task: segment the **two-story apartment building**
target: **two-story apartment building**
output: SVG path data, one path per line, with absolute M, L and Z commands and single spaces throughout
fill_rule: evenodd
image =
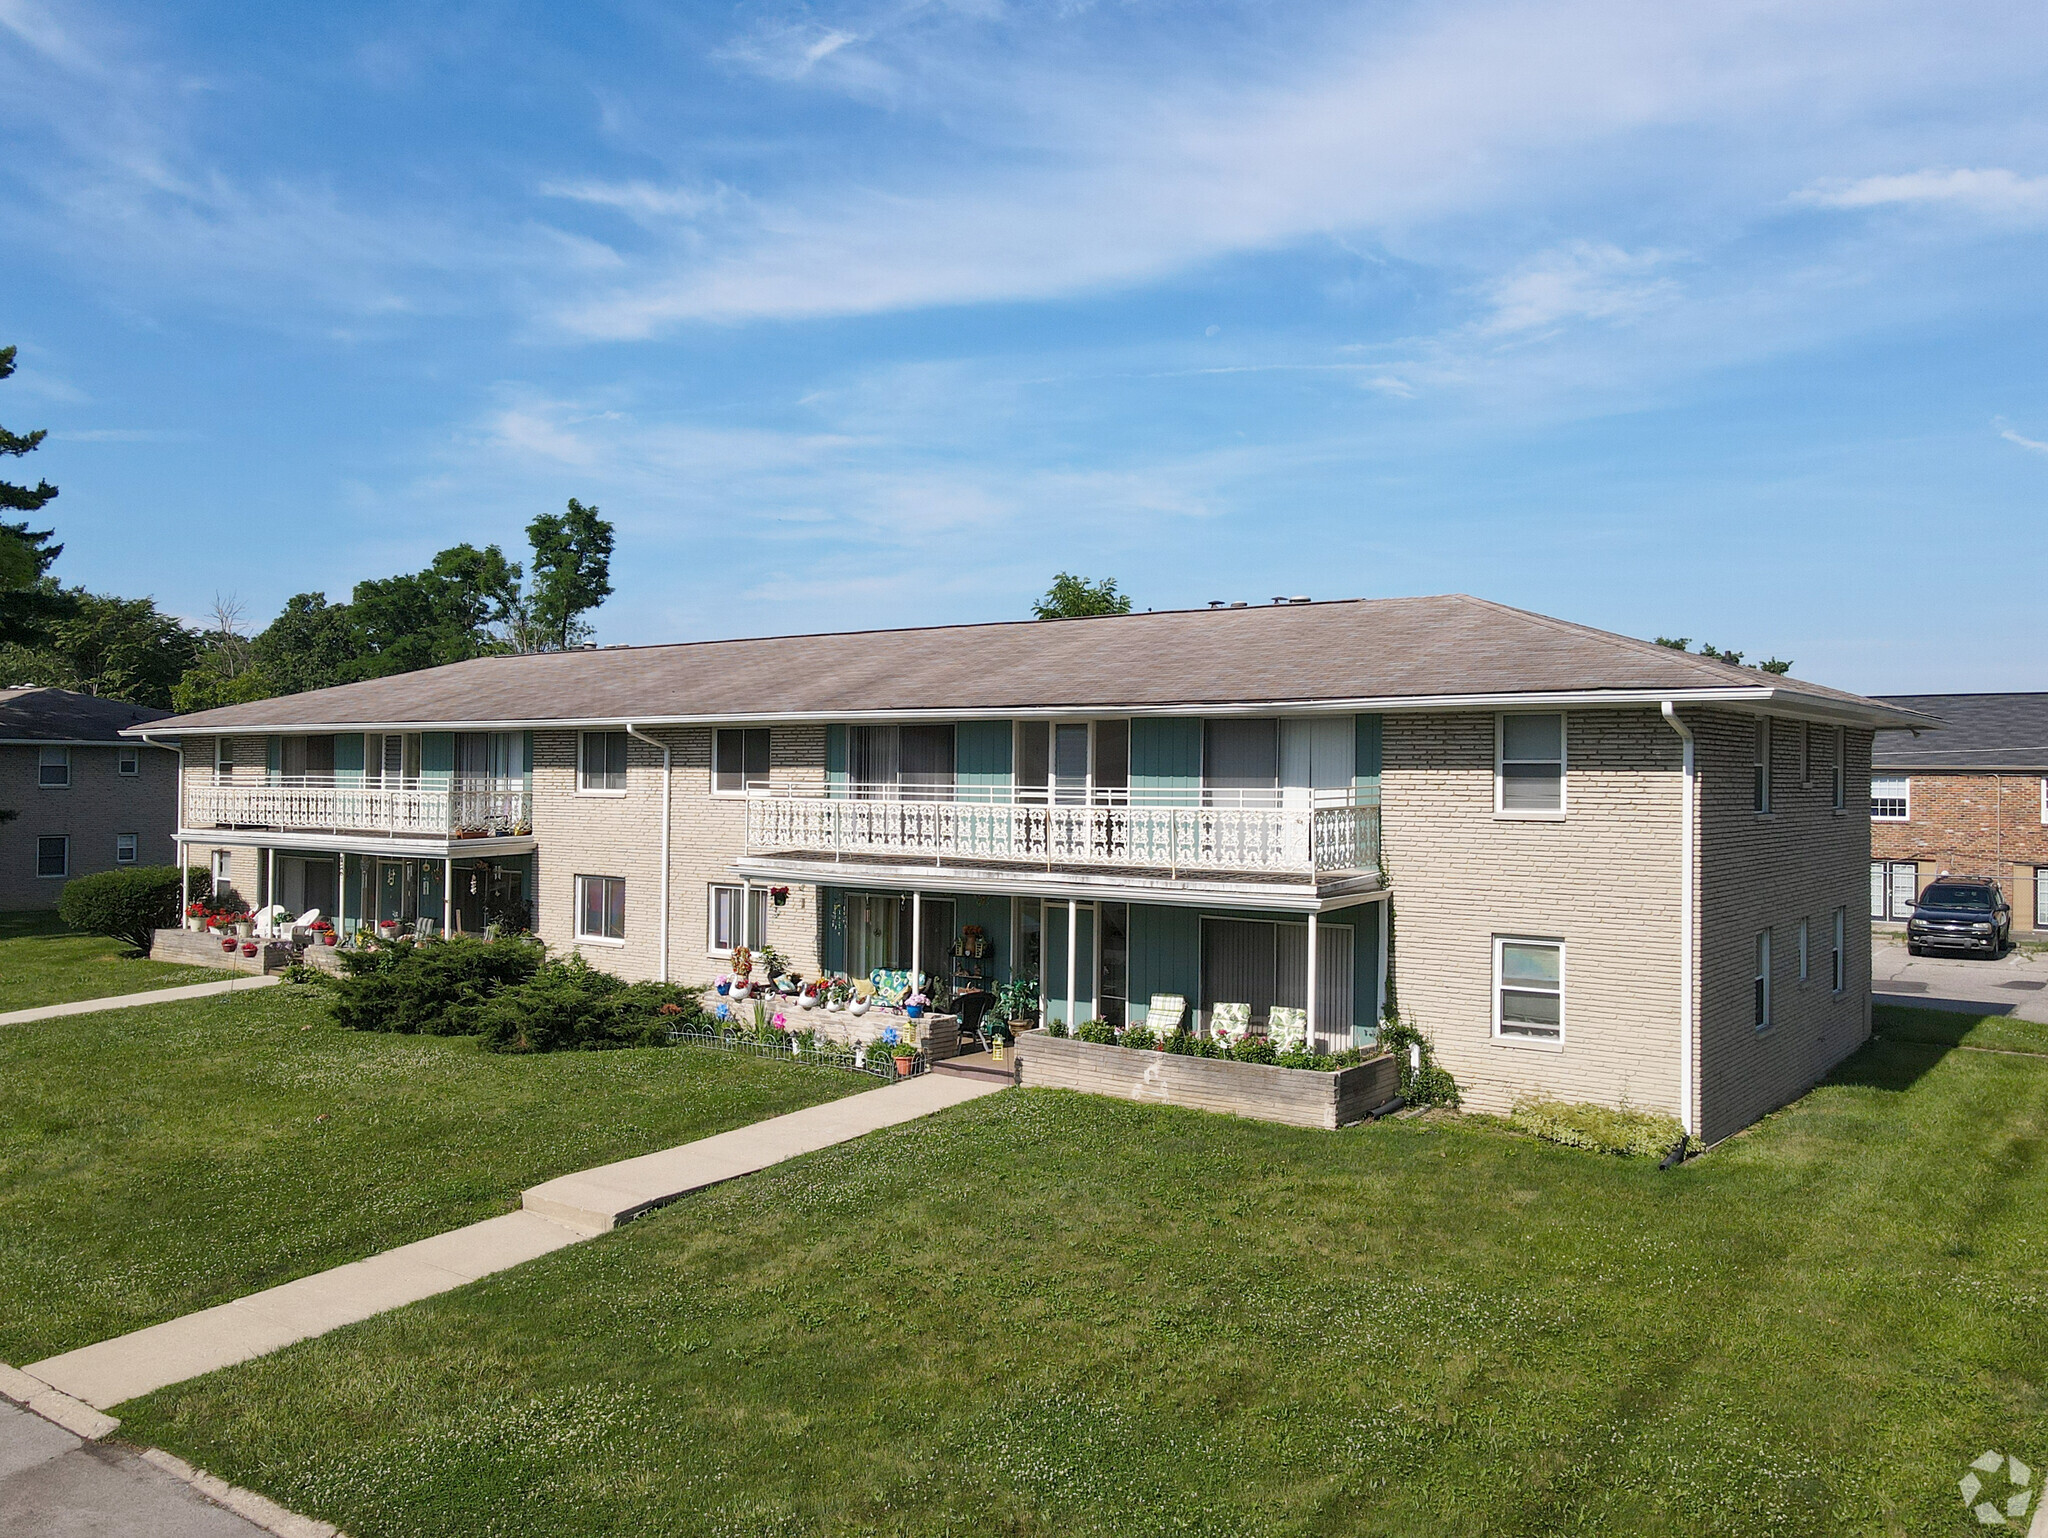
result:
M 120 735 L 127 728 L 143 728 L 169 712 L 56 688 L 33 686 L 0 689 L 0 813 L 14 814 L 0 818 L 0 911 L 54 908 L 68 879 L 136 864 L 167 864 L 173 859 L 177 800 L 176 758 L 170 750 Z
M 1871 916 L 1874 921 L 1904 923 L 1920 890 L 1939 875 L 1971 876 L 2000 882 L 2012 903 L 2014 932 L 2048 930 L 2048 692 L 1890 696 L 1882 702 L 1939 719 L 1944 729 L 1933 737 L 1899 733 L 1880 740 L 1873 759 Z
M 1184 995 L 1199 1026 L 1217 1002 L 1304 1007 L 1321 1046 L 1369 1041 L 1390 1009 L 1426 1029 L 1475 1108 L 1501 1110 L 1526 1093 L 1671 1110 L 1703 1136 L 1721 1137 L 1802 1090 L 1868 1034 L 1870 935 L 1859 909 L 1869 856 L 1869 764 L 1874 731 L 1932 724 L 1913 712 L 1456 595 L 1209 610 L 505 656 L 184 717 L 164 724 L 185 750 L 182 838 L 249 897 L 474 931 L 492 916 L 523 914 L 549 943 L 630 977 L 710 978 L 734 944 L 773 943 L 799 970 L 948 969 L 965 935 L 987 943 L 982 976 L 1033 979 L 1048 1018 L 1116 1017 L 1160 992 Z

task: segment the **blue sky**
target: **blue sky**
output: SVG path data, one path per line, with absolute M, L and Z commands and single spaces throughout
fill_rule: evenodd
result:
M 22 347 L 0 422 L 52 429 L 33 468 L 61 485 L 62 576 L 197 616 L 231 592 L 260 624 L 291 594 L 412 568 L 457 539 L 522 546 L 525 521 L 575 494 L 617 521 L 620 547 L 600 640 L 635 641 L 1020 616 L 1057 568 L 1117 576 L 1141 607 L 1462 590 L 1636 635 L 1674 633 L 1797 660 L 1800 675 L 1869 691 L 2045 687 L 2041 548 L 2048 457 L 2048 11 L 2022 4 L 1410 4 L 959 3 L 210 6 L 0 1 L 0 340 Z

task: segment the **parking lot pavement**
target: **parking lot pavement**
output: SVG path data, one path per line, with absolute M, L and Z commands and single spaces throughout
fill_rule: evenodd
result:
M 1873 992 L 1879 1003 L 1968 1010 L 2003 1014 L 2048 1025 L 2048 956 L 2014 949 L 1998 960 L 1980 957 L 1908 956 L 1902 936 L 1879 933 L 1872 949 Z
M 87 1441 L 26 1410 L 0 1400 L 0 1538 L 82 1538 L 86 1535 L 128 1535 L 132 1538 L 270 1538 L 266 1530 L 208 1500 L 187 1483 L 144 1461 L 134 1450 Z

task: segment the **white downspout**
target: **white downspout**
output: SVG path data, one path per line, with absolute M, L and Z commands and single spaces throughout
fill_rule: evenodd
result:
M 658 748 L 662 754 L 662 798 L 658 934 L 659 952 L 657 980 L 663 983 L 669 982 L 669 932 L 670 910 L 672 786 L 672 750 L 670 746 L 645 734 L 630 722 L 625 725 L 629 735 Z M 741 922 L 745 924 L 747 915 L 743 912 Z
M 1679 988 L 1680 1038 L 1679 1090 L 1681 1127 L 1689 1135 L 1697 1136 L 1694 1112 L 1694 1061 L 1693 1034 L 1695 979 L 1695 826 L 1697 818 L 1697 773 L 1696 744 L 1693 732 L 1681 719 L 1672 700 L 1664 700 L 1660 712 L 1682 741 L 1682 822 L 1680 842 L 1680 984 Z

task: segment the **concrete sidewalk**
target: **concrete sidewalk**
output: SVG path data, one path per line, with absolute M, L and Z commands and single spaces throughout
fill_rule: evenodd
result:
M 222 981 L 180 986 L 83 1000 L 0 1013 L 0 1026 L 26 1023 L 111 1010 L 205 998 L 237 991 L 273 986 L 281 979 L 275 975 L 238 975 Z
M 1005 1089 L 1004 1083 L 927 1074 L 662 1151 L 554 1179 L 525 1192 L 522 1209 L 151 1327 L 29 1364 L 22 1371 L 99 1410 L 459 1286 L 593 1236 L 687 1193 Z
M 0 1538 L 83 1538 L 87 1535 L 129 1534 L 163 1538 L 264 1538 L 277 1529 L 261 1527 L 207 1499 L 192 1484 L 130 1450 L 90 1442 L 30 1412 L 0 1400 Z

